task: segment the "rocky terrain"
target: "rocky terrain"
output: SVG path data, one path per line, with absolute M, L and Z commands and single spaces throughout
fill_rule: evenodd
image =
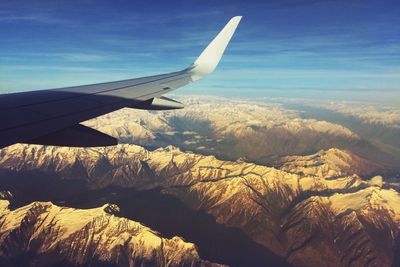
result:
M 356 145 L 352 145 L 343 148 L 375 162 L 390 166 L 390 168 L 399 170 L 400 162 L 400 111 L 398 107 L 392 106 L 384 106 L 375 104 L 358 102 L 321 101 L 293 100 L 282 104 L 287 108 L 298 110 L 302 118 L 315 119 L 322 121 L 326 121 L 346 127 L 361 138 L 362 142 Z
M 2 266 L 8 265 L 21 266 L 58 266 L 62 265 L 79 266 L 107 265 L 120 266 L 221 266 L 201 260 L 194 244 L 185 242 L 182 238 L 176 237 L 169 239 L 161 237 L 160 234 L 137 222 L 115 216 L 113 213 L 118 213 L 118 208 L 114 205 L 105 205 L 99 208 L 83 210 L 56 206 L 50 202 L 35 202 L 11 211 L 9 207 L 10 202 L 4 198 L 10 198 L 12 194 L 2 191 L 0 203 L 0 262 Z
M 308 103 L 307 105 L 318 107 L 330 110 L 349 116 L 357 118 L 361 120 L 365 123 L 372 124 L 384 125 L 388 127 L 393 128 L 400 129 L 400 109 L 395 107 L 387 106 L 368 105 L 360 103 L 349 103 L 331 102 L 328 103 L 323 103 L 319 104 L 315 103 Z
M 16 145 L 0 151 L 0 167 L 18 173 L 39 170 L 44 174 L 60 180 L 82 180 L 91 189 L 99 189 L 111 186 L 132 187 L 138 190 L 146 190 L 150 188 L 161 188 L 163 193 L 178 198 L 191 209 L 203 211 L 213 216 L 219 224 L 235 227 L 245 232 L 252 240 L 297 266 L 390 266 L 395 261 L 399 250 L 400 202 L 400 194 L 386 183 L 378 174 L 384 167 L 339 149 L 331 149 L 319 152 L 313 155 L 284 157 L 275 161 L 275 167 L 268 167 L 242 161 L 221 161 L 212 156 L 206 156 L 180 150 L 171 146 L 153 151 L 134 145 L 120 145 L 115 147 L 92 149 L 76 149 L 20 145 Z
M 399 143 L 396 126 L 388 133 L 386 124 L 396 123 L 397 115 L 390 117 L 386 123 L 374 122 L 384 118 L 383 114 L 353 107 L 341 107 L 341 114 L 351 114 L 347 109 L 364 113 L 354 121 L 336 120 L 317 109 L 310 113 L 320 119 L 305 116 L 306 112 L 274 103 L 260 103 L 204 97 L 184 97 L 185 110 L 154 112 L 124 109 L 84 123 L 119 138 L 123 144 L 105 148 L 66 148 L 43 146 L 16 145 L 0 150 L 0 205 L 2 210 L 0 220 L 0 266 L 10 262 L 15 266 L 29 262 L 35 266 L 67 264 L 66 266 L 109 264 L 120 266 L 146 265 L 193 266 L 211 265 L 215 262 L 237 266 L 400 266 L 400 214 L 399 173 L 389 167 L 397 166 Z M 370 129 L 372 124 L 385 125 Z
M 302 119 L 298 111 L 287 109 L 277 103 L 258 103 L 246 101 L 236 101 L 223 98 L 207 97 L 185 97 L 180 99 L 185 105 L 185 109 L 165 112 L 159 112 L 125 109 L 85 122 L 85 124 L 119 138 L 122 143 L 131 143 L 144 146 L 148 148 L 155 148 L 173 145 L 184 150 L 188 150 L 203 154 L 214 155 L 222 159 L 233 160 L 240 158 L 245 158 L 249 161 L 261 164 L 269 164 L 278 156 L 306 154 L 333 147 L 346 148 L 363 148 L 367 146 L 360 136 L 348 129 L 338 124 L 310 119 Z
M 385 167 L 381 165 L 352 154 L 352 153 L 337 149 L 330 149 L 326 151 L 322 150 L 312 155 L 302 156 L 288 156 L 282 157 L 275 162 L 275 166 L 280 169 L 288 172 L 303 175 L 315 176 L 321 179 L 328 179 L 355 174 L 367 178 L 372 176 L 372 174 L 379 174 L 380 172 L 384 172 Z

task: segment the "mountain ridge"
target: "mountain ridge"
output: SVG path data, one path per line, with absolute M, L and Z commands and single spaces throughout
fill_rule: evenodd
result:
M 283 158 L 275 168 L 242 161 L 222 161 L 213 156 L 206 156 L 180 150 L 172 146 L 151 151 L 135 145 L 120 145 L 111 148 L 81 149 L 17 145 L 1 151 L 3 156 L 0 162 L 0 167 L 12 169 L 18 172 L 40 169 L 54 176 L 54 179 L 84 179 L 93 191 L 110 186 L 128 187 L 143 190 L 160 187 L 163 193 L 177 198 L 190 208 L 211 214 L 219 224 L 242 229 L 250 238 L 284 258 L 294 265 L 319 266 L 329 259 L 331 266 L 373 266 L 379 262 L 383 266 L 390 266 L 394 256 L 392 251 L 396 249 L 395 240 L 399 237 L 400 211 L 397 204 L 400 200 L 400 195 L 375 173 L 383 170 L 381 165 L 372 162 L 338 149 L 331 149 L 308 156 L 294 156 Z M 348 246 L 353 236 L 359 236 L 354 241 L 355 250 Z M 361 170 L 365 171 L 363 179 L 356 173 Z M 380 235 L 387 237 L 383 240 Z
M 115 266 L 134 266 L 138 265 L 145 266 L 223 266 L 200 259 L 195 244 L 185 242 L 181 237 L 173 237 L 169 239 L 160 237 L 158 233 L 137 222 L 115 216 L 111 212 L 118 212 L 118 206 L 106 204 L 98 208 L 82 210 L 57 206 L 50 202 L 35 202 L 17 209 L 9 210 L 9 200 L 0 200 L 0 208 L 1 212 L 0 221 L 0 257 L 6 262 L 22 255 L 30 254 L 30 266 L 44 266 L 60 264 L 65 261 L 77 266 L 98 262 L 99 263 L 115 264 Z M 53 257 L 54 253 L 58 257 Z

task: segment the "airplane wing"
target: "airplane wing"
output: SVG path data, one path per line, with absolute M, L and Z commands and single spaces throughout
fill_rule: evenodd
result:
M 183 70 L 175 72 L 153 76 L 106 83 L 45 90 L 6 94 L 0 95 L 0 148 L 16 143 L 40 144 L 45 145 L 88 147 L 114 145 L 118 143 L 117 139 L 79 123 L 125 107 L 153 110 L 161 110 L 183 108 L 181 103 L 167 98 L 162 95 L 200 79 L 212 72 L 219 62 L 242 17 L 238 16 L 232 18 L 206 48 L 192 65 Z

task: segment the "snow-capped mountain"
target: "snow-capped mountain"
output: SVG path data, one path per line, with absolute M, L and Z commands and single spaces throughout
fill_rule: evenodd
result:
M 212 156 L 206 156 L 180 150 L 171 146 L 150 151 L 136 145 L 122 145 L 108 148 L 82 149 L 16 145 L 0 151 L 0 167 L 19 173 L 39 170 L 57 179 L 81 179 L 92 189 L 98 189 L 110 186 L 131 187 L 141 190 L 158 187 L 162 187 L 162 192 L 176 197 L 191 209 L 203 211 L 213 216 L 218 223 L 242 229 L 251 239 L 297 266 L 390 266 L 394 260 L 398 249 L 400 218 L 400 194 L 389 186 L 378 174 L 383 170 L 383 166 L 338 149 L 331 149 L 307 156 L 296 156 L 284 157 L 276 161 L 275 167 L 269 167 L 241 161 L 221 161 Z
M 200 259 L 195 244 L 185 242 L 181 237 L 165 238 L 161 237 L 160 234 L 137 222 L 116 216 L 112 213 L 119 211 L 115 205 L 105 205 L 101 207 L 92 209 L 76 209 L 57 206 L 49 202 L 34 202 L 28 205 L 13 210 L 9 208 L 10 201 L 2 199 L 0 203 L 0 265 L 28 266 L 58 266 L 64 264 L 79 266 L 105 265 L 122 266 L 221 266 Z M 8 192 L 3 192 L 2 197 L 11 196 Z
M 338 124 L 312 119 L 303 119 L 300 112 L 288 109 L 279 104 L 273 103 L 266 103 L 262 104 L 253 102 L 228 100 L 224 98 L 206 97 L 185 97 L 181 99 L 186 105 L 185 109 L 165 112 L 159 112 L 125 109 L 85 122 L 89 126 L 116 137 L 124 143 L 135 144 L 153 148 L 164 147 L 170 145 L 202 154 L 214 155 L 224 159 L 235 160 L 241 157 L 260 164 L 270 164 L 277 156 L 296 155 L 333 147 L 346 148 L 368 148 L 360 136 L 349 129 Z

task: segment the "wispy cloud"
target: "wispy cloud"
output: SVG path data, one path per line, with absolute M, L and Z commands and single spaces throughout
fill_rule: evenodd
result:
M 39 60 L 44 61 L 54 60 L 60 63 L 64 62 L 69 63 L 73 62 L 78 63 L 90 63 L 107 62 L 120 61 L 124 59 L 131 59 L 143 57 L 149 57 L 152 55 L 149 53 L 133 53 L 135 52 L 118 53 L 116 52 L 112 53 L 105 51 L 101 52 L 99 51 L 97 52 L 86 52 L 88 53 L 80 52 L 63 52 L 55 53 L 51 52 L 45 53 L 34 52 L 8 53 L 4 54 L 0 53 L 0 61 L 9 63 L 18 62 L 28 62 L 35 61 Z
M 10 12 L 4 12 L 0 17 L 0 23 L 17 23 L 21 22 L 34 23 L 49 24 L 53 25 L 57 24 L 68 25 L 72 24 L 71 21 L 61 18 L 56 17 L 50 14 L 43 13 L 37 14 L 17 14 Z
M 221 71 L 220 78 L 235 79 L 284 79 L 305 78 L 310 79 L 333 78 L 337 79 L 342 78 L 369 78 L 394 79 L 400 81 L 400 70 L 392 72 L 379 72 L 357 71 L 347 71 L 332 70 L 310 69 L 306 70 L 290 69 L 260 69 L 250 70 L 248 68 L 244 69 L 240 69 L 228 70 Z
M 95 72 L 99 70 L 95 68 L 83 67 L 71 67 L 57 66 L 51 65 L 53 66 L 47 65 L 14 65 L 12 66 L 0 66 L 0 71 L 6 72 L 17 71 L 49 71 L 72 72 Z
M 331 3 L 336 1 L 334 0 L 283 0 L 279 1 L 267 1 L 262 5 L 267 8 L 278 9 L 287 9 L 299 7 L 303 8 L 306 7 L 320 4 Z

